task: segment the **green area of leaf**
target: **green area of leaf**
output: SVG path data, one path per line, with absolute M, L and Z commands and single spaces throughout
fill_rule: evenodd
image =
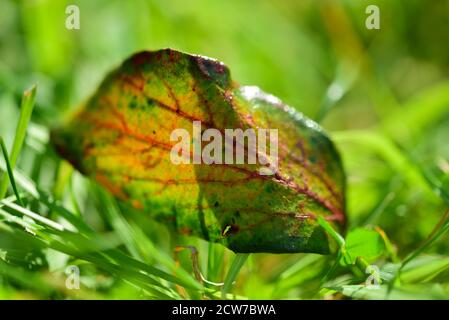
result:
M 358 257 L 362 257 L 369 261 L 377 258 L 384 253 L 385 249 L 385 245 L 383 240 L 379 233 L 373 230 L 369 230 L 364 228 L 357 228 L 348 232 L 346 239 L 345 245 L 346 251 L 346 260 L 342 260 L 343 263 L 355 264 Z

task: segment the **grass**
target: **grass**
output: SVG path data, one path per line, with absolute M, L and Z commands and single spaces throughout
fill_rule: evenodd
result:
M 449 205 L 449 102 L 447 73 L 449 69 L 446 20 L 449 10 L 448 3 L 428 4 L 423 1 L 376 1 L 384 18 L 380 33 L 369 32 L 363 28 L 364 7 L 372 1 L 327 1 L 308 3 L 266 1 L 256 6 L 250 2 L 230 1 L 214 3 L 199 0 L 192 4 L 136 1 L 130 6 L 117 1 L 101 2 L 79 1 L 82 18 L 80 31 L 70 32 L 57 24 L 64 19 L 64 5 L 49 1 L 34 4 L 6 1 L 0 17 L 0 69 L 0 130 L 2 155 L 0 162 L 0 299 L 250 299 L 449 299 L 448 209 Z M 55 154 L 48 141 L 49 129 L 72 108 L 89 96 L 107 71 L 133 52 L 146 48 L 158 49 L 167 46 L 220 58 L 230 66 L 234 78 L 245 84 L 259 85 L 321 123 L 328 131 L 340 151 L 348 178 L 347 207 L 349 222 L 347 234 L 340 234 L 324 221 L 319 221 L 333 240 L 332 254 L 325 256 L 310 254 L 264 254 L 236 255 L 220 245 L 177 234 L 144 215 L 131 215 L 112 197 L 100 187 L 80 174 Z M 80 290 L 70 289 L 65 284 L 74 265 L 80 269 Z M 105 26 L 103 31 L 112 30 L 114 36 L 94 33 L 93 21 Z M 380 284 L 377 289 L 366 286 L 371 270 L 379 270 L 370 281 Z M 198 252 L 179 249 L 194 245 Z
M 4 157 L 7 162 L 9 176 L 12 180 L 12 175 L 11 171 L 15 165 L 24 141 L 26 134 L 26 129 L 31 117 L 32 111 L 34 107 L 34 102 L 36 91 L 36 86 L 33 86 L 30 90 L 25 92 L 23 96 L 21 108 L 20 118 L 17 127 L 14 141 L 11 153 L 11 157 L 7 155 L 7 151 L 2 138 L 1 143 L 2 150 Z M 7 190 L 8 180 L 6 174 L 0 182 L 0 198 L 4 198 Z M 17 196 L 17 194 L 14 183 L 12 183 L 15 192 Z
M 31 96 L 28 90 L 23 94 L 22 112 L 27 114 L 20 117 L 12 150 L 10 158 L 2 138 L 1 143 L 4 160 L 4 180 L 9 181 L 13 191 L 12 195 L 0 201 L 0 209 L 2 237 L 15 243 L 14 249 L 1 249 L 4 254 L 0 266 L 0 271 L 9 286 L 18 286 L 32 291 L 35 296 L 65 297 L 73 295 L 78 298 L 110 298 L 89 287 L 87 278 L 83 282 L 83 288 L 75 292 L 69 291 L 63 284 L 65 267 L 72 264 L 87 269 L 88 274 L 94 271 L 95 278 L 101 275 L 115 282 L 113 286 L 125 287 L 133 293 L 126 298 L 139 297 L 163 299 L 204 298 L 216 299 L 221 298 L 244 297 L 230 295 L 240 271 L 249 257 L 249 254 L 237 254 L 227 269 L 220 265 L 232 254 L 217 245 L 208 244 L 209 249 L 200 251 L 201 259 L 207 251 L 206 275 L 214 279 L 225 274 L 223 283 L 204 282 L 194 276 L 195 272 L 188 264 L 192 256 L 184 256 L 183 266 L 156 243 L 134 222 L 129 222 L 123 216 L 120 207 L 113 198 L 97 185 L 80 177 L 64 163 L 59 164 L 53 195 L 45 193 L 28 177 L 18 169 L 13 170 L 12 160 L 17 158 L 23 143 L 34 102 L 35 86 Z M 424 279 L 432 279 L 445 272 L 449 265 L 446 258 L 423 255 L 428 248 L 446 233 L 449 219 L 446 213 L 422 245 L 399 261 L 394 261 L 386 253 L 395 251 L 384 232 L 385 247 L 376 254 L 375 259 L 391 269 L 390 259 L 398 267 L 391 273 L 377 275 L 382 288 L 389 286 L 383 297 L 378 291 L 367 291 L 363 285 L 354 285 L 366 277 L 365 270 L 370 265 L 364 257 L 357 255 L 355 260 L 348 257 L 349 252 L 344 237 L 333 229 L 323 218 L 318 221 L 334 240 L 338 249 L 332 258 L 313 255 L 300 255 L 295 262 L 285 263 L 285 269 L 278 272 L 266 285 L 273 286 L 271 298 L 289 298 L 288 292 L 302 285 L 319 280 L 321 290 L 310 297 L 317 297 L 338 292 L 351 297 L 380 298 L 397 297 L 407 298 L 418 284 Z M 379 154 L 403 176 L 404 180 L 415 186 L 419 186 L 429 194 L 435 194 L 436 188 L 428 183 L 419 170 L 389 139 L 373 132 L 347 132 L 335 132 L 334 139 L 338 142 L 359 143 Z M 82 186 L 90 191 L 88 198 L 93 198 L 95 210 L 109 225 L 109 230 L 99 233 L 93 230 L 86 222 L 74 191 L 76 179 L 81 179 Z M 20 255 L 14 258 L 14 253 L 28 250 L 47 251 L 45 258 L 47 266 L 57 265 L 55 278 L 50 281 L 45 273 L 32 272 L 21 266 Z M 373 244 L 366 238 L 355 239 L 356 246 L 365 245 L 367 252 Z M 70 193 L 71 210 L 55 198 L 61 199 L 65 193 Z M 432 259 L 433 263 L 426 263 L 424 269 L 422 263 L 412 264 L 418 258 Z M 314 272 L 303 272 L 317 263 L 320 267 Z M 199 248 L 206 246 L 199 240 L 195 240 Z M 440 297 L 435 293 L 429 293 L 428 298 Z M 331 283 L 341 279 L 338 287 Z M 41 208 L 39 213 L 29 208 Z M 54 154 L 49 152 L 48 157 L 56 158 Z M 198 272 L 203 273 L 202 267 L 198 265 Z M 400 283 L 407 282 L 405 287 Z

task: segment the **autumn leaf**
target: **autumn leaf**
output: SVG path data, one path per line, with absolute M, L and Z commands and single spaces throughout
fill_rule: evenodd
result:
M 316 220 L 317 216 L 323 216 L 338 228 L 345 225 L 345 176 L 335 147 L 319 126 L 273 96 L 265 93 L 258 88 L 241 86 L 231 80 L 228 68 L 221 62 L 208 58 L 165 49 L 153 52 L 142 52 L 132 56 L 106 78 L 93 96 L 65 125 L 52 131 L 52 140 L 58 152 L 81 172 L 95 179 L 118 198 L 140 212 L 174 227 L 180 232 L 223 244 L 236 252 L 272 252 L 276 253 L 299 252 L 327 253 L 329 249 L 327 236 Z M 169 155 L 176 142 L 169 139 L 173 130 L 182 128 L 194 137 L 192 122 L 201 121 L 202 129 L 214 128 L 221 132 L 226 129 L 278 129 L 278 170 L 272 175 L 263 174 L 264 164 L 173 163 Z

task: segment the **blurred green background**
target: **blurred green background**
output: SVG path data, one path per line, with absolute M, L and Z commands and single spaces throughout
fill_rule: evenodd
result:
M 342 155 L 348 178 L 348 205 L 349 227 L 381 228 L 392 243 L 392 250 L 372 259 L 380 266 L 397 263 L 415 249 L 429 234 L 447 209 L 449 199 L 449 1 L 402 0 L 240 1 L 161 1 L 99 1 L 1 0 L 0 5 L 0 134 L 10 147 L 15 136 L 22 93 L 33 84 L 37 84 L 36 104 L 28 131 L 28 137 L 17 166 L 30 177 L 38 187 L 73 209 L 73 195 L 80 204 L 84 218 L 95 231 L 106 232 L 115 229 L 92 203 L 92 198 L 85 186 L 88 182 L 59 162 L 47 145 L 48 128 L 59 122 L 66 114 L 93 94 L 106 73 L 137 51 L 169 47 L 218 59 L 229 65 L 233 79 L 243 85 L 256 85 L 321 123 L 334 139 Z M 353 296 L 344 290 L 325 289 L 321 281 L 332 264 L 332 258 L 298 254 L 294 255 L 253 255 L 247 267 L 243 269 L 235 293 L 248 298 L 324 298 L 327 294 Z M 11 249 L 11 239 L 0 235 L 0 261 L 4 249 L 6 265 L 0 264 L 0 298 L 86 297 L 52 288 L 49 294 L 16 280 L 14 271 L 23 268 L 46 284 L 53 256 L 42 254 L 43 263 L 30 268 L 26 245 Z M 139 290 L 133 291 L 102 267 L 92 263 L 86 267 L 86 296 L 95 291 L 94 297 L 107 298 L 147 297 Z M 415 292 L 421 292 L 420 285 L 426 284 L 444 297 L 449 289 L 449 275 L 444 274 L 449 264 L 449 238 L 443 237 L 428 250 L 423 265 L 430 265 L 432 261 L 440 261 L 437 274 L 411 277 Z M 380 30 L 369 30 L 365 27 L 366 7 L 372 3 L 380 7 Z M 66 6 L 76 4 L 80 10 L 80 30 L 66 30 Z M 213 281 L 221 281 L 232 253 L 216 248 L 220 258 Z M 172 255 L 161 234 L 141 228 L 159 251 Z M 198 242 L 200 257 L 210 270 L 212 248 L 202 241 L 187 239 L 187 243 Z M 347 270 L 343 268 L 332 277 L 351 283 L 360 283 L 360 279 L 344 279 Z M 35 203 L 34 209 L 51 218 L 51 210 Z M 63 258 L 58 270 L 62 274 L 69 260 Z M 189 256 L 182 264 L 189 271 Z M 368 298 L 373 296 L 363 294 L 355 297 Z M 183 297 L 198 297 L 187 292 Z M 398 297 L 421 297 L 413 294 Z M 17 259 L 7 258 L 10 253 Z

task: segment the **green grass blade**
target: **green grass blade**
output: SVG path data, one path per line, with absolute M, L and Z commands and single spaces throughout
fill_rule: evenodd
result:
M 383 130 L 396 139 L 403 141 L 411 141 L 412 138 L 422 132 L 432 124 L 448 115 L 449 93 L 449 81 L 444 81 L 436 85 L 421 91 L 415 96 L 410 99 L 404 106 L 384 119 L 382 125 Z
M 414 251 L 409 254 L 403 261 L 400 269 L 403 269 L 407 264 L 418 256 L 428 248 L 445 234 L 449 229 L 449 208 L 442 217 L 439 222 L 428 237 L 423 243 L 423 244 Z
M 30 89 L 24 92 L 22 99 L 20 116 L 18 124 L 16 130 L 15 138 L 13 144 L 10 156 L 10 165 L 13 170 L 23 145 L 25 138 L 27 129 L 35 103 L 36 87 L 34 84 Z M 0 182 L 0 199 L 4 198 L 7 190 L 8 182 L 6 174 Z
M 446 271 L 449 267 L 449 257 L 439 255 L 437 256 L 429 255 L 425 255 L 415 259 L 404 268 L 401 273 L 401 283 L 406 284 L 406 283 L 429 282 L 431 281 L 440 274 Z
M 341 250 L 345 245 L 345 241 L 343 237 L 336 231 L 332 227 L 323 217 L 319 216 L 318 218 L 318 222 L 323 229 L 335 240 Z
M 216 282 L 221 281 L 220 276 L 222 269 L 223 264 L 222 262 L 224 258 L 224 248 L 219 244 L 208 242 L 208 249 L 207 272 L 207 279 L 211 281 L 215 281 Z
M 346 131 L 334 132 L 331 137 L 338 143 L 348 142 L 352 143 L 356 143 L 371 149 L 378 154 L 394 169 L 400 174 L 401 174 L 410 186 L 416 187 L 420 186 L 425 191 L 429 193 L 429 195 L 434 194 L 434 190 L 433 186 L 429 185 L 419 170 L 406 154 L 403 153 L 389 138 L 382 134 L 373 131 L 365 130 L 348 130 Z
M 127 249 L 132 256 L 137 259 L 143 261 L 143 257 L 140 252 L 134 235 L 127 221 L 123 218 L 117 205 L 115 201 L 103 190 L 95 185 L 93 188 L 94 192 L 100 203 L 99 206 L 114 229 L 123 241 Z
M 239 272 L 249 256 L 249 254 L 245 253 L 238 253 L 235 257 L 227 274 L 222 289 L 222 299 L 225 299 L 227 292 L 229 291 Z
M 9 177 L 14 193 L 19 204 L 23 206 L 23 204 L 17 189 L 11 165 L 6 147 L 4 143 L 3 138 L 0 137 L 0 146 L 5 160 L 7 171 L 7 176 L 5 176 L 5 178 Z M 4 193 L 0 198 L 4 198 Z M 9 180 L 5 180 L 3 181 L 7 181 Z

